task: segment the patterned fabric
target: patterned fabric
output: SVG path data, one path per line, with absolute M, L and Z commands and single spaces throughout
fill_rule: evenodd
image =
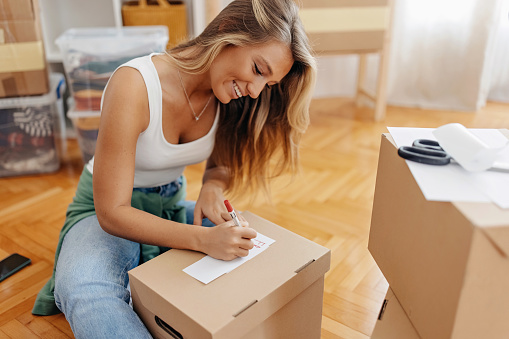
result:
M 48 110 L 45 105 L 42 109 L 37 107 L 28 107 L 23 110 L 13 112 L 14 124 L 22 130 L 27 134 L 34 137 L 44 137 L 52 135 L 53 127 L 53 118 L 51 115 L 51 110 Z
M 54 109 L 53 105 L 48 105 L 26 106 L 21 105 L 15 108 L 0 109 L 0 177 L 36 173 L 42 173 L 54 171 L 58 169 L 60 165 L 55 143 L 54 132 Z

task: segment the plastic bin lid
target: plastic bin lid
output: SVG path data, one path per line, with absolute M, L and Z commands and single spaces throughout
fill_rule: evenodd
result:
M 36 106 L 47 105 L 55 103 L 57 99 L 61 98 L 64 92 L 66 87 L 65 78 L 62 73 L 50 73 L 50 83 L 51 89 L 49 93 L 43 95 L 37 96 L 26 96 L 0 99 L 0 109 L 19 108 L 17 107 Z
M 90 110 L 86 111 L 75 110 L 74 104 L 72 104 L 69 108 L 67 112 L 67 117 L 70 119 L 84 118 L 93 117 L 98 117 L 102 114 L 101 113 L 100 111 L 94 111 Z
M 72 28 L 67 30 L 58 37 L 55 42 L 59 47 L 62 53 L 64 53 L 71 49 L 82 52 L 96 54 L 116 54 L 123 53 L 139 47 L 156 44 L 166 46 L 167 42 L 169 38 L 167 26 L 157 25 L 152 26 L 105 27 L 83 28 Z

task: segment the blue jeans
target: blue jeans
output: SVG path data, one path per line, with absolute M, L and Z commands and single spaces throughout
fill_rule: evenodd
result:
M 54 293 L 57 306 L 65 315 L 76 338 L 151 338 L 150 334 L 138 316 L 129 304 L 130 292 L 128 285 L 128 271 L 134 268 L 139 264 L 140 252 L 140 244 L 108 234 L 100 227 L 97 217 L 93 215 L 80 221 L 73 226 L 64 238 L 56 269 L 55 289 Z M 193 224 L 193 214 L 195 203 L 190 201 L 182 201 L 181 204 L 185 206 L 189 224 Z M 211 222 L 206 219 L 202 222 L 204 226 L 214 226 Z

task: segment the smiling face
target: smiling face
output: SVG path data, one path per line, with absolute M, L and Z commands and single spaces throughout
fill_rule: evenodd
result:
M 275 41 L 267 43 L 253 46 L 239 47 L 231 46 L 224 49 L 216 58 L 210 69 L 210 76 L 212 89 L 215 95 L 224 105 L 234 99 L 249 95 L 256 99 L 265 86 L 269 86 L 280 82 L 283 78 L 290 70 L 294 61 L 291 52 L 287 46 L 282 43 Z

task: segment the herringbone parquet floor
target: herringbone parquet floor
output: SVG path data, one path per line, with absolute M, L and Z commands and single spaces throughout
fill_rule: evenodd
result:
M 509 124 L 509 105 L 490 103 L 478 113 L 435 111 L 388 107 L 386 121 L 375 123 L 369 119 L 369 109 L 356 109 L 350 99 L 315 99 L 312 105 L 312 123 L 303 140 L 301 153 L 302 173 L 290 184 L 285 180 L 280 180 L 274 184 L 272 205 L 259 199 L 250 205 L 239 201 L 234 203 L 238 210 L 249 210 L 292 231 L 331 249 L 332 253 L 331 268 L 326 275 L 322 327 L 322 338 L 337 338 L 354 339 L 369 338 L 388 285 L 369 253 L 367 245 L 376 174 L 380 135 L 386 132 L 386 126 L 435 127 L 451 122 L 459 122 L 467 127 L 488 128 L 507 128 Z M 0 284 L 0 338 L 73 338 L 70 328 L 63 315 L 37 318 L 30 313 L 36 294 L 50 276 L 59 232 L 67 206 L 72 199 L 82 167 L 79 149 L 76 142 L 71 140 L 60 170 L 52 174 L 6 178 L 0 178 L 0 259 L 16 251 L 32 259 L 32 264 Z M 186 169 L 189 184 L 188 199 L 196 199 L 199 190 L 203 163 Z

